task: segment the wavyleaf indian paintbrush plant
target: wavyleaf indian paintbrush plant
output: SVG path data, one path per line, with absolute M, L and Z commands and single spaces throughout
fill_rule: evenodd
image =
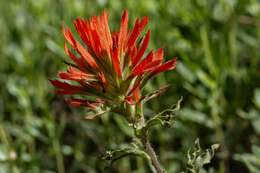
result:
M 111 111 L 111 107 L 120 107 L 123 101 L 135 108 L 142 101 L 142 93 L 140 92 L 148 81 L 157 74 L 166 70 L 170 70 L 174 68 L 176 64 L 176 59 L 173 59 L 163 64 L 163 47 L 155 51 L 151 50 L 145 57 L 143 57 L 148 45 L 150 38 L 150 29 L 145 36 L 139 39 L 140 34 L 144 29 L 148 22 L 148 16 L 140 19 L 138 17 L 132 30 L 128 28 L 128 12 L 125 10 L 122 16 L 120 28 L 119 32 L 116 31 L 111 33 L 108 23 L 108 15 L 105 9 L 102 15 L 88 19 L 77 18 L 74 22 L 75 27 L 84 44 L 76 40 L 71 32 L 68 28 L 63 28 L 62 32 L 66 40 L 64 44 L 65 51 L 74 63 L 69 65 L 67 72 L 59 72 L 59 78 L 64 80 L 77 82 L 77 85 L 73 85 L 66 82 L 62 82 L 58 80 L 50 80 L 53 85 L 59 89 L 56 94 L 69 95 L 86 95 L 95 96 L 97 100 L 71 99 L 66 102 L 73 106 L 86 106 L 91 111 L 97 114 L 85 117 L 90 119 L 105 112 L 99 110 L 109 110 Z M 134 111 L 123 111 L 128 120 L 133 120 Z M 77 55 L 73 54 L 68 47 L 67 43 L 74 49 Z M 117 109 L 112 109 L 113 112 Z
M 77 18 L 74 22 L 75 27 L 82 41 L 76 40 L 71 31 L 67 28 L 63 28 L 62 32 L 65 38 L 64 48 L 66 53 L 73 62 L 69 64 L 67 72 L 59 72 L 59 80 L 50 80 L 51 83 L 58 89 L 56 93 L 63 95 L 74 95 L 74 97 L 65 101 L 72 106 L 83 106 L 94 114 L 86 116 L 87 119 L 91 119 L 106 112 L 113 112 L 121 115 L 125 117 L 135 130 L 135 137 L 139 140 L 142 145 L 141 149 L 137 147 L 114 151 L 109 154 L 108 158 L 114 160 L 130 154 L 137 155 L 145 157 L 158 173 L 163 173 L 164 171 L 161 167 L 153 150 L 147 139 L 149 132 L 151 126 L 158 124 L 164 126 L 168 126 L 171 124 L 174 112 L 179 109 L 181 99 L 177 105 L 160 113 L 153 118 L 146 122 L 143 115 L 143 104 L 150 99 L 157 97 L 167 89 L 169 84 L 162 88 L 147 95 L 142 94 L 143 89 L 149 80 L 150 80 L 156 75 L 167 70 L 173 70 L 176 64 L 176 58 L 163 63 L 164 58 L 163 47 L 155 51 L 151 50 L 145 57 L 144 55 L 150 39 L 150 29 L 141 39 L 140 36 L 148 22 L 148 17 L 144 17 L 140 20 L 138 17 L 132 30 L 128 28 L 128 12 L 125 10 L 122 16 L 119 32 L 117 31 L 111 33 L 108 22 L 108 15 L 105 9 L 101 16 L 94 16 L 88 19 Z M 95 100 L 85 99 L 81 99 L 85 96 L 92 96 Z M 81 98 L 75 98 L 75 94 L 81 96 Z M 66 45 L 69 44 L 71 48 Z M 114 156 L 114 159 L 110 158 Z

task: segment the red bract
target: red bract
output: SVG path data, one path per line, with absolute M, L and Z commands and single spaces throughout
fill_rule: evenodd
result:
M 144 59 L 143 56 L 147 48 L 150 37 L 150 29 L 142 39 L 138 39 L 148 22 L 148 17 L 144 17 L 139 21 L 138 17 L 132 30 L 128 28 L 128 13 L 125 9 L 121 19 L 120 31 L 111 34 L 108 23 L 108 15 L 105 9 L 102 15 L 88 19 L 77 18 L 74 22 L 75 27 L 79 35 L 82 40 L 83 44 L 76 40 L 71 32 L 68 28 L 63 28 L 62 32 L 66 40 L 64 47 L 66 53 L 74 63 L 69 66 L 67 72 L 60 72 L 59 77 L 64 80 L 73 81 L 73 84 L 56 80 L 50 80 L 53 85 L 59 89 L 56 94 L 69 95 L 93 96 L 99 99 L 95 101 L 80 99 L 73 99 L 66 102 L 74 106 L 85 106 L 94 111 L 104 105 L 109 107 L 110 106 L 118 105 L 124 102 L 134 105 L 140 100 L 140 94 L 147 81 L 157 74 L 166 70 L 170 70 L 174 68 L 176 64 L 176 59 L 171 60 L 163 64 L 163 47 L 154 52 L 150 51 Z M 77 55 L 72 54 L 67 45 L 67 43 L 77 52 Z

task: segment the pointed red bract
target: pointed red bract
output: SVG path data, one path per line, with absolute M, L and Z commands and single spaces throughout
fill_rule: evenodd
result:
M 120 28 L 120 30 L 118 44 L 118 50 L 119 56 L 121 56 L 124 48 L 125 42 L 127 38 L 127 34 L 128 18 L 128 13 L 125 9 L 124 12 L 122 16 Z
M 147 58 L 145 58 L 136 66 L 135 67 L 132 71 L 133 72 L 131 76 L 133 77 L 137 75 L 140 75 L 144 73 L 147 67 L 151 62 L 152 64 L 153 56 L 153 51 L 152 51 L 145 57 Z
M 71 32 L 68 28 L 63 28 L 62 31 L 65 38 L 70 45 L 74 48 L 75 48 L 76 41 Z
M 133 88 L 129 91 L 127 95 L 131 95 L 139 86 L 141 83 L 143 78 L 140 78 L 136 83 Z
M 85 73 L 81 72 L 82 73 L 73 73 L 63 72 L 59 72 L 59 76 L 61 79 L 70 80 L 76 80 L 74 81 L 83 80 L 93 79 L 94 77 L 94 75 L 89 75 Z
M 85 72 L 88 71 L 88 67 L 87 64 L 86 64 L 81 60 L 83 59 L 79 59 L 70 52 L 67 46 L 66 42 L 64 42 L 64 48 L 67 55 L 77 64 L 78 68 Z
M 53 85 L 57 88 L 67 90 L 71 90 L 80 91 L 81 89 L 85 89 L 79 86 L 76 86 L 69 84 L 65 82 L 61 82 L 57 80 L 49 80 L 52 84 Z
M 138 52 L 136 57 L 134 59 L 132 64 L 134 68 L 136 64 L 140 61 L 142 57 L 145 52 L 145 51 L 147 48 L 150 38 L 150 30 L 148 30 L 148 32 L 143 42 L 142 46 Z
M 111 52 L 112 60 L 113 64 L 116 74 L 118 77 L 122 77 L 122 73 L 119 60 L 118 55 L 118 50 L 116 49 L 115 48 L 114 52 Z
M 162 63 L 163 59 L 163 50 L 164 48 L 163 47 L 157 50 L 156 51 L 154 55 L 154 60 L 159 61 Z
M 140 99 L 140 91 L 138 87 L 133 93 L 134 98 L 137 103 Z
M 127 43 L 128 48 L 129 47 L 133 46 L 133 43 L 134 45 L 138 37 L 147 24 L 149 19 L 147 16 L 145 17 L 144 17 L 140 23 L 139 25 L 139 17 L 137 18 L 135 26 L 131 34 Z
M 149 76 L 153 76 L 157 74 L 167 70 L 171 70 L 174 69 L 177 62 L 176 63 L 177 59 L 176 58 L 174 59 L 169 61 L 162 65 L 158 67 L 149 74 Z
M 77 51 L 85 60 L 94 70 L 99 71 L 99 67 L 96 63 L 94 59 L 84 47 L 78 42 L 76 42 Z
M 86 100 L 80 99 L 72 99 L 70 100 L 64 100 L 68 103 L 67 104 L 74 106 L 84 106 L 92 108 L 96 108 L 100 103 Z

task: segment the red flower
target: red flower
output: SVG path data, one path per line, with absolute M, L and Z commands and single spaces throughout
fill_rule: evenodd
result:
M 84 45 L 75 39 L 71 32 L 68 28 L 63 28 L 62 32 L 67 42 L 77 53 L 77 56 L 71 53 L 65 41 L 64 46 L 65 52 L 75 64 L 71 64 L 66 72 L 60 72 L 58 76 L 62 79 L 72 81 L 78 85 L 71 84 L 57 80 L 50 80 L 53 85 L 59 89 L 56 94 L 69 95 L 81 95 L 94 96 L 99 99 L 95 101 L 80 99 L 73 99 L 66 102 L 69 104 L 75 106 L 84 106 L 89 107 L 90 111 L 94 111 L 103 106 L 108 106 L 120 104 L 124 101 L 130 104 L 136 104 L 140 99 L 140 93 L 147 81 L 157 74 L 166 70 L 172 70 L 176 64 L 176 59 L 171 60 L 163 64 L 163 47 L 154 52 L 150 51 L 147 56 L 142 59 L 150 39 L 150 29 L 147 33 L 144 38 L 138 40 L 139 36 L 144 29 L 148 22 L 148 17 L 144 17 L 140 21 L 138 17 L 133 30 L 128 29 L 128 12 L 125 10 L 122 16 L 119 34 L 117 31 L 111 34 L 108 23 L 108 15 L 105 9 L 102 15 L 88 19 L 77 18 L 74 22 L 75 27 L 82 40 Z

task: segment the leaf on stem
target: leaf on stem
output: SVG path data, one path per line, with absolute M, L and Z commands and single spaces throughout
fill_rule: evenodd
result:
M 219 144 L 216 144 L 212 145 L 210 149 L 202 150 L 200 146 L 199 140 L 198 137 L 195 141 L 195 145 L 193 149 L 194 150 L 189 150 L 187 154 L 188 162 L 187 160 L 188 171 L 192 173 L 196 173 L 200 172 L 200 171 L 204 165 L 210 163 L 211 160 L 214 156 L 216 151 L 219 147 Z
M 146 122 L 145 125 L 139 128 L 137 126 L 135 133 L 136 131 L 136 136 L 140 138 L 144 138 L 143 137 L 148 135 L 149 129 L 153 126 L 158 125 L 158 124 L 164 127 L 171 127 L 172 123 L 173 125 L 174 112 L 178 111 L 180 109 L 180 105 L 183 99 L 182 97 L 178 100 L 177 104 L 175 104 L 170 108 L 163 111 L 155 116 L 151 119 Z
M 164 92 L 165 92 L 165 90 L 171 85 L 167 85 L 163 87 L 158 90 L 156 90 L 148 94 L 141 98 L 142 101 L 143 99 L 143 103 L 144 103 L 152 99 L 157 98 Z
M 116 161 L 124 157 L 132 155 L 137 156 L 144 157 L 142 158 L 146 159 L 150 164 L 151 160 L 148 154 L 145 152 L 139 149 L 135 146 L 129 146 L 122 149 L 114 150 L 112 150 L 106 151 L 105 155 L 101 158 L 110 162 L 110 166 L 111 165 Z

